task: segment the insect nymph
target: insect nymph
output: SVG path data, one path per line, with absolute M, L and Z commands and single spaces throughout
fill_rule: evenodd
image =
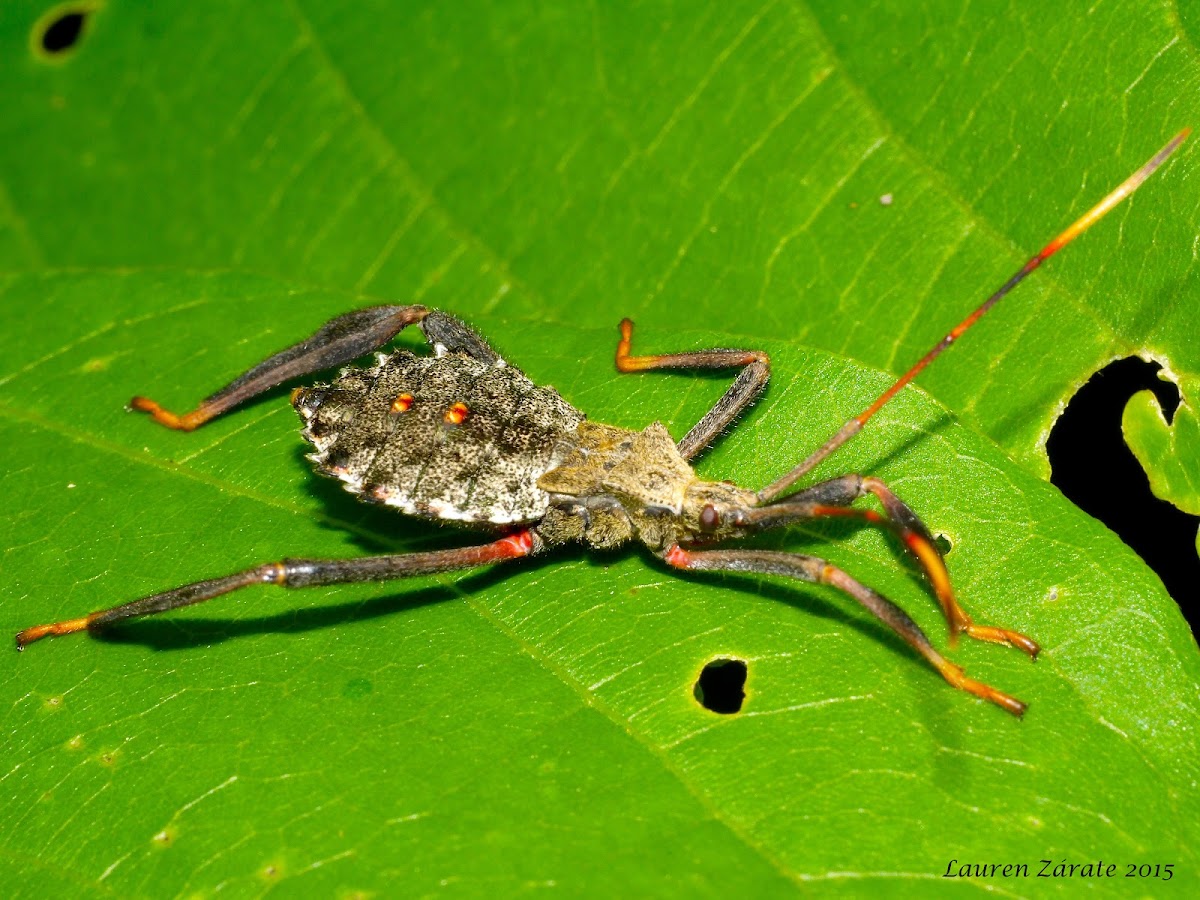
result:
M 489 541 L 460 549 L 337 560 L 290 559 L 191 584 L 78 618 L 27 628 L 16 636 L 18 648 L 47 636 L 102 629 L 119 620 L 168 611 L 260 583 L 299 587 L 382 580 L 472 568 L 517 559 L 573 542 L 604 549 L 637 540 L 674 568 L 750 572 L 830 585 L 855 599 L 908 643 L 951 684 L 1021 716 L 1026 704 L 968 676 L 935 649 L 922 631 L 899 607 L 832 564 L 801 553 L 747 549 L 709 549 L 713 544 L 807 520 L 846 516 L 892 531 L 926 574 L 954 638 L 959 634 L 1016 647 L 1035 658 L 1038 644 L 1007 628 L 976 624 L 957 602 L 941 552 L 924 523 L 881 480 L 852 473 L 798 489 L 798 481 L 855 434 L 881 407 L 1020 281 L 1136 189 L 1185 140 L 1186 131 L 1036 255 L 862 413 L 849 421 L 805 461 L 760 490 L 698 479 L 690 464 L 766 389 L 769 359 L 759 351 L 718 349 L 648 356 L 631 355 L 632 322 L 621 322 L 616 365 L 622 373 L 660 369 L 739 369 L 731 386 L 711 410 L 676 444 L 659 422 L 637 432 L 590 422 L 551 388 L 538 386 L 501 358 L 474 330 L 451 316 L 419 306 L 379 306 L 332 319 L 309 338 L 269 358 L 180 417 L 139 396 L 130 403 L 168 427 L 187 431 L 290 379 L 345 365 L 383 346 L 409 325 L 419 325 L 433 351 L 429 356 L 397 348 L 368 368 L 345 368 L 332 383 L 296 389 L 291 396 L 318 472 L 342 481 L 360 499 L 424 518 L 450 520 L 492 532 Z M 852 506 L 870 494 L 880 502 L 881 510 Z

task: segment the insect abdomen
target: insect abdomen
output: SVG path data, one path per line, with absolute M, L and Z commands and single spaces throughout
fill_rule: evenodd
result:
M 352 493 L 414 515 L 476 523 L 509 524 L 535 521 L 545 514 L 550 498 L 536 483 L 541 474 L 559 464 L 573 446 L 575 429 L 585 416 L 563 400 L 553 388 L 536 386 L 517 369 L 502 362 L 490 364 L 457 354 L 423 358 L 402 350 L 380 358 L 377 367 L 346 370 L 332 383 L 298 391 L 292 402 L 306 424 L 302 435 L 316 448 L 310 456 L 319 472 L 340 479 Z

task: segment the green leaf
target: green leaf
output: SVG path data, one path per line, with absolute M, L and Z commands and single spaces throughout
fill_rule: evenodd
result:
M 1195 10 L 1142 2 L 946 12 L 940 4 L 874 2 L 848 15 L 842 3 L 725 3 L 698 16 L 693 7 L 462 2 L 345 4 L 311 0 L 270 4 L 116 5 L 99 8 L 79 46 L 57 66 L 30 57 L 30 35 L 48 6 L 28 1 L 5 4 L 0 31 L 0 93 L 10 99 L 1 149 L 0 262 L 15 268 L 74 266 L 234 267 L 383 298 L 424 299 L 470 314 L 502 308 L 508 316 L 607 327 L 624 313 L 660 329 L 688 320 L 756 338 L 783 336 L 896 372 L 903 370 L 1020 264 L 1185 126 L 1200 123 Z M 963 340 L 954 370 L 939 365 L 922 378 L 925 387 L 1035 472 L 1046 474 L 1043 441 L 1059 409 L 1088 376 L 1115 356 L 1150 351 L 1182 377 L 1200 377 L 1200 342 L 1189 339 L 1200 301 L 1192 250 L 1198 196 L 1185 187 L 1195 150 L 1188 145 L 1166 171 L 993 314 L 998 321 Z
M 1171 423 L 1167 421 L 1152 391 L 1143 391 L 1133 396 L 1124 409 L 1122 427 L 1125 438 L 1131 449 L 1151 477 L 1151 488 L 1155 495 L 1194 515 L 1200 515 L 1200 431 L 1194 407 L 1190 404 L 1180 404 Z M 1197 383 L 1183 386 L 1184 396 L 1197 397 Z
M 945 11 L 940 4 L 721 4 L 341 3 L 63 4 L 14 0 L 0 5 L 0 427 L 4 441 L 3 621 L 10 631 L 283 555 L 342 555 L 462 543 L 465 535 L 369 510 L 309 473 L 282 393 L 190 436 L 167 433 L 119 408 L 136 391 L 181 408 L 333 314 L 379 300 L 419 301 L 463 314 L 539 381 L 551 381 L 596 419 L 638 428 L 659 417 L 679 436 L 722 392 L 722 379 L 615 375 L 610 364 L 617 319 L 634 315 L 646 350 L 733 343 L 769 349 L 776 371 L 769 397 L 699 466 L 703 475 L 761 484 L 810 451 L 1017 266 L 1197 115 L 1196 8 L 1136 3 Z M 494 574 L 297 594 L 264 590 L 125 628 L 107 640 L 65 639 L 35 646 L 2 671 L 8 703 L 0 842 L 9 893 L 266 893 L 512 893 L 550 884 L 585 894 L 930 892 L 950 861 L 1174 863 L 1174 885 L 1195 880 L 1197 647 L 1159 583 L 1130 552 L 1041 481 L 1044 435 L 1068 396 L 1114 355 L 1151 354 L 1189 385 L 1200 376 L 1190 145 L 1135 197 L 1020 289 L 928 373 L 906 392 L 822 472 L 856 468 L 886 477 L 954 546 L 948 561 L 966 605 L 982 619 L 1027 630 L 1048 648 L 1036 666 L 999 647 L 964 646 L 953 654 L 970 672 L 1034 704 L 1021 724 L 951 689 L 842 598 L 821 589 L 741 579 L 679 578 L 642 553 L 560 554 Z M 917 574 L 880 534 L 832 526 L 777 535 L 775 546 L 825 554 L 908 608 L 941 647 L 944 631 Z M 703 663 L 722 653 L 750 661 L 745 712 L 720 719 L 696 706 L 691 687 Z M 51 59 L 39 49 L 41 29 L 65 8 L 89 11 L 78 42 Z M 1016 894 L 1079 886 L 1032 879 L 976 882 Z M 1119 876 L 1089 885 L 1123 894 L 1132 883 Z
M 1182 398 L 1186 398 L 1177 409 L 1172 422 L 1168 423 L 1152 391 L 1140 391 L 1130 399 L 1123 413 L 1122 428 L 1127 443 L 1149 476 L 1151 489 L 1156 496 L 1193 515 L 1200 515 L 1200 434 L 1194 404 L 1200 384 L 1196 379 L 1188 379 L 1180 385 Z M 1200 554 L 1200 529 L 1195 540 Z
M 952 654 L 972 674 L 1032 702 L 1024 722 L 949 687 L 888 632 L 831 590 L 764 579 L 679 577 L 642 551 L 590 554 L 569 548 L 504 571 L 293 593 L 260 589 L 114 630 L 104 640 L 77 636 L 35 644 L 2 671 L 8 706 L 0 848 L 26 894 L 56 883 L 118 894 L 264 893 L 276 882 L 308 894 L 518 891 L 552 883 L 575 894 L 857 892 L 867 883 L 900 894 L 926 895 L 953 861 L 1166 863 L 1182 884 L 1196 872 L 1196 650 L 1188 629 L 1157 581 L 1115 538 L 918 390 L 907 391 L 824 469 L 877 472 L 953 544 L 947 559 L 964 602 L 980 619 L 1029 631 L 1046 649 L 1036 665 L 1008 648 L 971 644 Z M 11 461 L 5 469 L 3 628 L 10 631 L 283 556 L 351 556 L 388 549 L 460 545 L 471 537 L 363 506 L 307 470 L 285 390 L 192 434 L 172 433 L 120 408 L 139 391 L 178 408 L 360 299 L 247 275 L 124 272 L 32 275 L 5 279 L 0 302 L 17 313 L 0 338 L 0 432 Z M 770 340 L 775 377 L 767 398 L 700 463 L 701 474 L 758 485 L 781 472 L 888 382 L 887 375 L 818 351 Z M 610 364 L 616 329 L 524 328 L 505 316 L 479 315 L 477 323 L 511 359 L 601 420 L 637 427 L 659 416 L 677 436 L 722 392 L 725 380 L 662 374 L 618 376 Z M 766 537 L 768 545 L 822 554 L 895 599 L 944 647 L 944 627 L 928 592 L 896 546 L 875 531 L 832 525 Z M 748 662 L 747 700 L 740 715 L 716 716 L 697 705 L 692 686 L 705 662 L 723 655 Z M 728 334 L 640 330 L 645 351 L 728 343 Z M 980 881 L 1020 892 L 1025 884 L 994 877 Z M 1077 884 L 1061 879 L 1037 888 L 1070 893 Z

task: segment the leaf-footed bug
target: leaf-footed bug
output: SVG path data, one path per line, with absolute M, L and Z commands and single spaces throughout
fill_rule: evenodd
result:
M 409 515 L 456 521 L 499 534 L 493 541 L 465 548 L 339 560 L 287 559 L 219 578 L 197 582 L 74 619 L 26 628 L 16 636 L 18 649 L 44 637 L 105 628 L 116 621 L 173 610 L 259 583 L 298 587 L 385 580 L 486 566 L 574 542 L 601 549 L 638 540 L 674 568 L 771 574 L 836 587 L 863 605 L 931 664 L 949 683 L 1020 716 L 1027 704 L 963 673 L 935 649 L 921 629 L 895 604 L 823 559 L 798 553 L 752 549 L 703 549 L 711 544 L 806 520 L 845 516 L 894 533 L 928 578 L 948 625 L 952 644 L 961 632 L 977 639 L 1014 646 L 1035 658 L 1040 648 L 1032 639 L 1006 628 L 977 624 L 958 604 L 941 551 L 921 519 L 878 478 L 850 473 L 797 490 L 795 483 L 856 434 L 874 414 L 1016 285 L 1140 186 L 1188 137 L 1186 128 L 1121 185 L 1041 250 L 880 396 L 801 463 L 759 491 L 697 478 L 689 462 L 715 440 L 766 389 L 769 358 L 759 351 L 717 349 L 660 355 L 631 356 L 632 321 L 622 320 L 615 364 L 621 373 L 666 369 L 740 369 L 726 393 L 677 444 L 657 421 L 640 432 L 590 422 L 552 388 L 538 386 L 501 358 L 473 329 L 448 315 L 418 305 L 373 307 L 345 314 L 326 323 L 311 337 L 269 358 L 180 417 L 141 396 L 130 404 L 169 428 L 189 431 L 285 381 L 346 364 L 384 345 L 409 325 L 419 324 L 434 354 L 422 357 L 402 348 L 379 356 L 370 368 L 344 368 L 332 383 L 294 390 L 292 397 L 318 473 L 339 479 L 363 501 L 392 506 Z M 882 512 L 851 505 L 870 493 L 881 503 Z

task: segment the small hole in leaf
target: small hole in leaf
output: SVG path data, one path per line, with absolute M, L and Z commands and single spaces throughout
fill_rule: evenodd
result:
M 50 53 L 58 53 L 67 50 L 77 42 L 82 32 L 85 17 L 83 13 L 75 12 L 63 15 L 50 24 L 42 36 L 42 48 Z
M 56 7 L 45 13 L 34 26 L 32 38 L 34 47 L 42 56 L 52 59 L 61 59 L 68 55 L 80 42 L 86 30 L 89 18 L 97 7 L 97 3 L 72 3 Z
M 935 543 L 943 556 L 948 555 L 953 548 L 953 544 L 947 536 L 943 534 L 937 534 L 934 538 Z
M 1153 391 L 1169 423 L 1181 401 L 1177 386 L 1157 376 L 1162 365 L 1135 356 L 1112 362 L 1099 371 L 1077 392 L 1055 424 L 1046 444 L 1052 470 L 1051 481 L 1075 504 L 1108 526 L 1158 574 L 1196 633 L 1200 624 L 1200 611 L 1195 604 L 1195 586 L 1200 580 L 1200 559 L 1196 552 L 1196 537 L 1199 519 L 1154 496 L 1142 467 L 1125 442 L 1122 427 L 1122 413 L 1131 396 L 1142 390 Z
M 694 687 L 694 697 L 700 705 L 713 712 L 721 714 L 733 714 L 741 710 L 745 696 L 744 688 L 747 677 L 747 666 L 744 661 L 730 658 L 717 658 L 705 665 Z

